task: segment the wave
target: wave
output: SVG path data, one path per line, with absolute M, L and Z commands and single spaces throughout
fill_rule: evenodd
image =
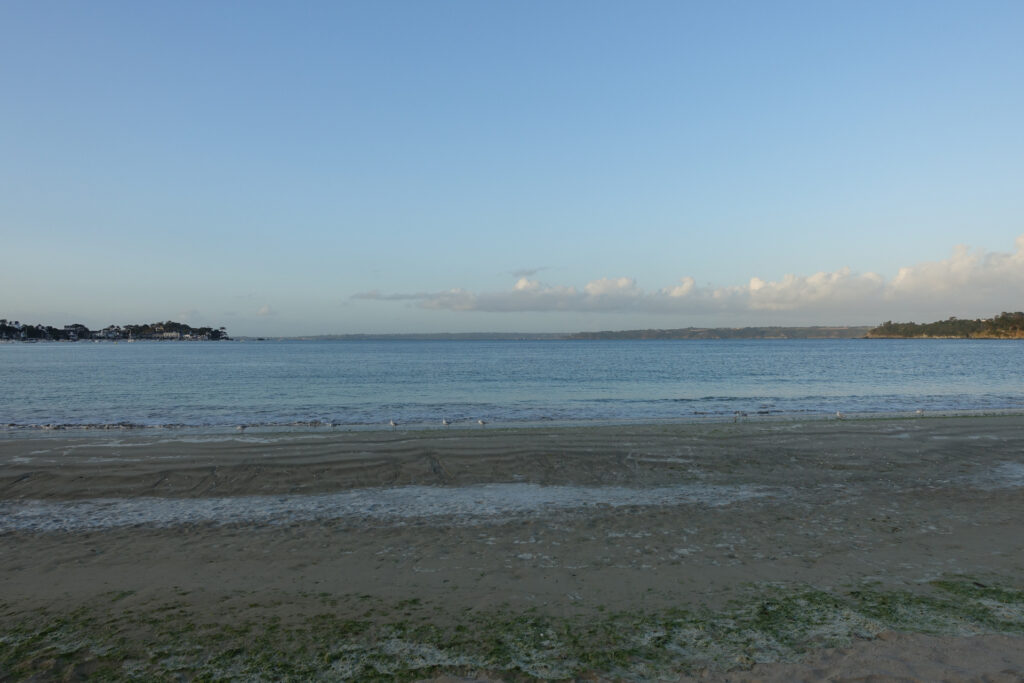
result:
M 666 417 L 603 417 L 597 416 L 569 418 L 548 416 L 525 418 L 491 418 L 486 421 L 486 429 L 542 426 L 571 426 L 721 422 L 765 420 L 777 421 L 813 419 L 835 419 L 838 415 L 843 419 L 859 419 L 1001 415 L 1024 415 L 1024 406 L 1004 407 L 925 410 L 918 409 L 845 411 L 770 408 L 751 410 L 696 410 L 683 414 Z M 122 421 L 106 423 L 19 423 L 11 422 L 0 424 L 0 432 L 130 431 L 151 432 L 174 430 L 185 431 L 205 431 L 221 433 L 256 431 L 289 431 L 372 430 L 376 431 L 438 429 L 482 429 L 475 419 L 449 420 L 445 426 L 439 420 L 421 421 L 396 421 L 395 427 L 381 421 L 343 422 L 314 420 L 254 421 L 239 423 L 139 423 Z

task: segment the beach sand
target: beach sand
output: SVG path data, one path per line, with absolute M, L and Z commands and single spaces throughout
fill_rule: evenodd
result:
M 93 677 L 154 678 L 516 680 L 532 677 L 595 680 L 1020 680 L 1024 674 L 1024 417 L 1003 416 L 532 428 L 212 434 L 175 430 L 0 434 L 0 679 Z

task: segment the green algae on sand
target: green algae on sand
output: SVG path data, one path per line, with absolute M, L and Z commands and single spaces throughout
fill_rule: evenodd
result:
M 448 614 L 442 606 L 402 601 L 391 604 L 363 596 L 318 594 L 304 597 L 321 602 L 321 612 L 287 621 L 272 612 L 277 606 L 248 595 L 245 607 L 228 607 L 217 621 L 199 617 L 185 598 L 122 609 L 123 594 L 109 593 L 105 600 L 67 612 L 20 613 L 1 605 L 0 674 L 3 678 L 88 678 L 92 680 L 308 680 L 313 679 L 414 680 L 446 673 L 467 674 L 484 672 L 507 679 L 567 679 L 586 675 L 637 680 L 685 675 L 700 671 L 744 670 L 759 662 L 795 662 L 810 650 L 847 645 L 857 639 L 871 639 L 886 631 L 945 635 L 1024 634 L 1024 591 L 1008 580 L 950 576 L 907 590 L 889 590 L 868 584 L 841 590 L 821 590 L 806 586 L 752 585 L 745 596 L 720 609 L 605 612 L 584 617 L 550 616 L 537 609 L 519 613 L 504 609 Z

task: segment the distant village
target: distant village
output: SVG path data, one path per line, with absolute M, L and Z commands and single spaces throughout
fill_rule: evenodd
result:
M 40 324 L 32 325 L 0 318 L 0 340 L 33 342 L 38 341 L 120 340 L 199 341 L 229 340 L 225 327 L 200 327 L 194 328 L 186 324 L 170 321 L 159 323 L 117 326 L 113 324 L 98 330 L 91 330 L 84 325 L 77 323 L 63 326 L 63 328 Z

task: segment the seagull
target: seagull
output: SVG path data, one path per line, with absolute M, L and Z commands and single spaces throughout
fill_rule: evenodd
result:
M 441 420 L 442 425 L 447 427 L 448 426 L 450 425 L 450 421 L 445 418 L 442 418 L 442 422 Z
M 924 412 L 922 409 L 918 409 L 917 411 L 916 409 L 916 415 L 920 417 L 921 416 L 923 416 Z
M 390 425 L 393 430 L 396 428 L 398 423 L 397 423 L 392 419 L 388 421 Z
M 839 411 L 837 411 L 836 414 L 836 418 L 840 420 L 844 419 L 846 417 Z
M 237 431 L 241 432 L 245 432 L 244 431 L 246 427 L 245 425 L 238 425 L 237 427 Z
M 478 423 L 481 427 L 483 427 L 488 423 L 484 420 L 479 418 Z

